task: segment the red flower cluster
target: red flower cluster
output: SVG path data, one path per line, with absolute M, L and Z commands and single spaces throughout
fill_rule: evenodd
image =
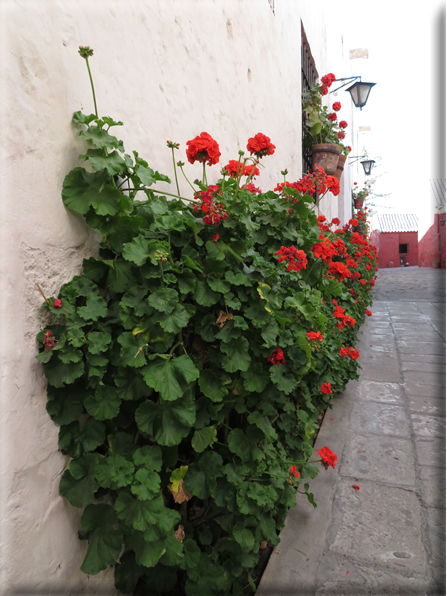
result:
M 343 129 L 346 128 L 347 128 L 348 124 L 346 121 L 342 120 L 339 124 L 339 128 Z
M 329 74 L 325 75 L 321 78 L 321 82 L 322 84 L 327 86 L 329 88 L 336 79 L 335 75 L 332 73 L 327 73 Z
M 55 299 L 53 305 L 56 308 L 61 308 L 62 304 L 62 303 L 61 299 Z
M 331 122 L 335 122 L 337 119 L 337 114 L 335 112 L 328 114 L 328 118 Z
M 368 310 L 365 310 L 365 314 L 368 316 L 372 316 L 372 312 Z
M 221 220 L 225 220 L 228 216 L 223 205 L 215 202 L 214 195 L 220 191 L 220 187 L 216 185 L 214 186 L 209 186 L 207 190 L 194 193 L 196 198 L 201 198 L 202 202 L 200 209 L 206 214 L 203 218 L 203 223 L 206 225 L 217 225 Z M 197 214 L 199 211 L 199 206 L 194 204 L 194 209 Z
M 219 234 L 214 234 L 212 238 L 212 242 L 213 242 L 217 243 L 219 239 L 220 235 L 219 237 Z
M 325 383 L 321 385 L 321 390 L 323 394 L 331 394 L 332 392 L 332 388 L 330 383 L 326 382 Z
M 247 145 L 247 149 L 251 155 L 255 154 L 258 159 L 266 155 L 273 155 L 275 151 L 276 147 L 272 144 L 270 138 L 261 133 L 257 133 L 254 137 L 249 139 Z
M 282 350 L 281 350 L 279 346 L 276 346 L 276 348 L 274 352 L 266 359 L 273 364 L 282 365 L 286 364 L 285 363 L 284 354 Z
M 336 276 L 339 281 L 343 281 L 351 277 L 351 273 L 347 266 L 340 262 L 332 262 L 329 266 L 328 271 L 330 275 Z
M 339 218 L 333 218 L 331 222 L 331 225 L 336 225 L 336 226 L 340 225 L 340 221 Z
M 315 195 L 315 189 L 321 195 L 330 190 L 336 197 L 340 191 L 339 181 L 335 177 L 326 175 L 324 169 L 316 164 L 314 172 L 306 174 L 303 178 L 296 182 L 292 183 L 287 182 L 278 184 L 273 191 L 277 192 L 281 192 L 284 187 L 293 188 L 303 194 L 307 194 L 311 196 Z M 294 204 L 298 199 L 294 199 Z
M 306 269 L 307 263 L 307 258 L 306 254 L 303 250 L 299 250 L 292 246 L 290 247 L 286 247 L 282 246 L 279 251 L 275 252 L 275 256 L 279 256 L 278 262 L 288 261 L 287 271 L 291 271 L 293 270 L 299 272 L 302 268 Z
M 323 336 L 320 331 L 314 332 L 310 331 L 312 332 L 308 332 L 307 335 L 308 339 L 312 341 L 314 340 L 319 341 L 323 341 Z
M 345 135 L 342 131 L 338 131 L 340 132 L 337 132 L 337 137 L 341 139 L 342 141 L 345 137 Z
M 246 184 L 243 188 L 254 194 L 261 194 L 262 192 L 260 188 L 254 186 L 254 184 L 250 183 L 248 184 Z
M 359 226 L 358 225 L 359 223 L 357 219 L 350 219 L 348 223 L 353 227 Z
M 193 164 L 196 160 L 201 163 L 205 162 L 210 166 L 218 163 L 221 154 L 220 152 L 218 143 L 206 132 L 202 132 L 200 135 L 191 140 L 186 143 L 187 147 L 186 153 L 189 163 Z
M 359 356 L 359 352 L 352 347 L 346 348 L 341 347 L 340 350 L 340 354 L 343 358 L 347 356 L 350 356 L 352 360 L 356 360 Z
M 289 474 L 293 474 L 295 477 L 299 478 L 300 476 L 299 472 L 296 470 L 296 466 L 294 465 L 293 465 L 290 467 Z
M 322 459 L 322 466 L 323 464 L 326 470 L 327 470 L 329 465 L 330 466 L 334 469 L 338 458 L 328 447 L 323 447 L 322 449 L 318 450 L 318 453 Z
M 244 165 L 236 160 L 230 160 L 226 166 L 224 166 L 223 170 L 234 179 L 238 177 L 238 175 L 246 176 L 250 176 L 253 170 L 253 178 L 259 176 L 260 172 L 258 168 L 253 165 L 248 165 L 242 166 Z
M 320 222 L 324 222 L 326 221 L 326 217 L 323 215 L 321 215 L 317 217 L 317 221 Z
M 335 111 L 339 111 L 341 108 L 341 104 L 340 102 L 336 102 L 332 105 L 332 109 Z
M 340 332 L 344 328 L 348 322 L 353 328 L 355 324 L 355 319 L 354 319 L 348 315 L 345 315 L 345 310 L 337 304 L 337 303 L 334 298 L 332 301 L 335 304 L 336 308 L 334 312 L 334 317 L 340 321 L 336 325 Z
M 337 251 L 333 245 L 330 239 L 324 236 L 321 241 L 317 243 L 311 248 L 316 258 L 321 258 L 323 262 L 327 261 L 329 265 L 331 262 L 333 257 L 337 255 Z
M 48 351 L 54 348 L 54 338 L 51 337 L 52 334 L 51 331 L 49 331 L 45 334 L 45 338 L 43 342 L 43 343 L 46 347 L 45 348 L 45 352 L 50 352 Z

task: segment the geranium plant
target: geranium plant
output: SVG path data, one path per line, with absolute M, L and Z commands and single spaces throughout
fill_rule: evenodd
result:
M 64 179 L 62 198 L 67 209 L 84 216 L 86 224 L 102 233 L 99 256 L 84 260 L 83 273 L 62 285 L 58 296 L 44 299 L 50 322 L 37 336 L 40 360 L 48 381 L 48 413 L 59 427 L 59 449 L 71 459 L 60 483 L 60 494 L 83 512 L 79 537 L 90 543 L 81 570 L 93 575 L 115 564 L 115 586 L 124 593 L 242 595 L 256 587 L 254 570 L 265 545 L 276 545 L 289 508 L 295 505 L 296 491 L 306 493 L 311 504 L 316 506 L 308 481 L 318 474 L 318 465 L 336 467 L 337 456 L 326 446 L 311 460 L 319 411 L 359 373 L 354 345 L 368 305 L 377 257 L 357 219 L 340 228 L 338 219 L 328 222 L 311 209 L 315 178 L 279 184 L 276 191 L 263 192 L 252 184 L 261 160 L 274 153 L 275 145 L 261 132 L 248 139 L 247 152 L 228 162 L 216 184 L 207 184 L 206 167 L 214 167 L 221 158 L 218 142 L 204 131 L 186 144 L 186 156 L 193 170 L 202 163 L 202 181 L 195 180 L 190 198 L 158 187 L 170 179 L 156 171 L 136 152 L 126 153 L 123 144 L 109 130 L 123 124 L 110 118 L 76 112 L 73 119 L 88 147 L 80 157 L 94 172 L 76 166 Z M 181 144 L 169 140 L 175 175 L 186 165 L 173 157 Z M 317 173 L 318 182 L 327 188 L 331 181 Z
M 344 155 L 348 155 L 351 150 L 350 146 L 345 146 L 342 142 L 346 135 L 344 131 L 349 124 L 344 120 L 338 121 L 338 112 L 341 108 L 341 102 L 333 102 L 331 112 L 327 106 L 322 106 L 322 100 L 323 96 L 327 95 L 332 84 L 335 80 L 335 75 L 330 73 L 322 77 L 321 82 L 314 83 L 309 91 L 307 89 L 303 94 L 303 111 L 305 115 L 304 124 L 304 147 L 309 149 L 312 145 L 326 143 L 337 145 L 341 147 L 341 151 Z

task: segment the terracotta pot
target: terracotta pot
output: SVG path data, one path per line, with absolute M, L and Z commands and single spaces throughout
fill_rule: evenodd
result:
M 354 207 L 358 209 L 362 208 L 364 204 L 365 199 L 354 199 Z
M 337 168 L 341 151 L 341 147 L 337 145 L 324 143 L 326 144 L 317 144 L 312 146 L 312 161 L 313 165 L 317 164 L 318 166 L 322 167 L 327 175 L 335 175 Z
M 343 154 L 340 154 L 337 166 L 337 169 L 334 175 L 340 182 L 340 180 L 344 169 L 344 165 L 347 158 L 347 156 Z

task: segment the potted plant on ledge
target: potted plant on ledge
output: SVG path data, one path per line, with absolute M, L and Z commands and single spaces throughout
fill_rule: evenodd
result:
M 352 197 L 355 209 L 359 209 L 362 208 L 364 204 L 366 197 L 369 195 L 368 188 L 366 181 L 362 189 L 358 188 L 357 182 L 354 182 L 354 188 L 352 191 Z
M 346 121 L 338 121 L 337 113 L 341 108 L 341 102 L 334 102 L 331 113 L 327 106 L 322 107 L 322 97 L 327 94 L 329 88 L 335 79 L 335 75 L 330 73 L 322 77 L 321 83 L 315 83 L 310 90 L 303 93 L 303 111 L 306 116 L 304 123 L 304 136 L 303 143 L 304 147 L 311 150 L 313 164 L 322 167 L 328 175 L 332 175 L 340 180 L 346 158 L 352 148 L 343 145 L 342 141 L 345 137 L 344 129 L 348 126 Z

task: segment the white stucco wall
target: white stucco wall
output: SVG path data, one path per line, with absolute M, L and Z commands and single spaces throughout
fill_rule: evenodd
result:
M 266 0 L 101 0 L 2 0 L 0 6 L 2 71 L 0 81 L 3 98 L 1 114 L 2 142 L 2 167 L 0 171 L 2 194 L 0 221 L 2 257 L 0 266 L 2 331 L 0 349 L 1 376 L 0 449 L 1 462 L 0 493 L 2 517 L 0 584 L 2 593 L 52 589 L 62 596 L 80 589 L 91 595 L 95 586 L 107 586 L 107 594 L 114 595 L 110 572 L 87 578 L 79 570 L 87 545 L 76 538 L 81 513 L 58 496 L 58 484 L 67 459 L 57 450 L 58 429 L 46 413 L 45 379 L 35 357 L 37 350 L 35 335 L 46 324 L 36 281 L 48 296 L 55 295 L 61 285 L 79 273 L 83 258 L 96 252 L 96 243 L 82 219 L 67 212 L 61 201 L 62 179 L 76 165 L 84 147 L 71 122 L 73 111 L 94 112 L 86 65 L 77 53 L 79 45 L 90 45 L 96 51 L 91 61 L 99 113 L 125 122 L 116 134 L 123 139 L 127 152 L 137 150 L 154 168 L 171 176 L 171 153 L 166 147 L 166 139 L 181 143 L 178 159 L 185 161 L 185 142 L 206 130 L 221 144 L 221 164 L 212 168 L 209 183 L 218 178 L 220 167 L 246 147 L 247 139 L 260 131 L 269 136 L 277 148 L 275 155 L 264 160 L 266 166 L 256 184 L 267 191 L 281 181 L 280 170 L 288 168 L 290 181 L 301 177 L 301 125 L 300 18 L 304 23 L 321 74 L 331 71 L 342 75 L 340 33 L 331 26 L 334 9 L 329 1 L 275 0 L 275 16 Z M 338 200 L 323 207 L 329 218 L 338 215 Z M 192 179 L 200 175 L 200 167 L 186 165 Z

